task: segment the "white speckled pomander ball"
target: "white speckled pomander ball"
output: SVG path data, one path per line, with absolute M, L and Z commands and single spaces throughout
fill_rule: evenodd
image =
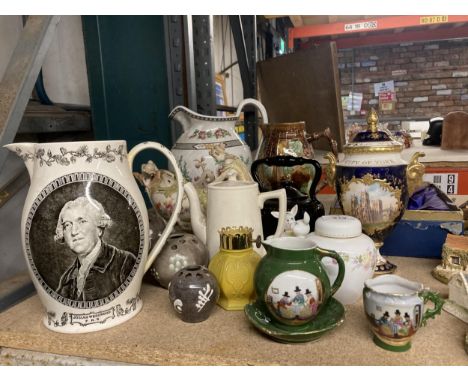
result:
M 151 274 L 161 286 L 167 289 L 170 281 L 175 273 L 188 266 L 195 265 L 199 265 L 208 266 L 209 258 L 208 252 L 205 246 L 195 235 L 186 233 L 174 233 L 169 238 L 161 251 L 155 260 L 150 269 Z

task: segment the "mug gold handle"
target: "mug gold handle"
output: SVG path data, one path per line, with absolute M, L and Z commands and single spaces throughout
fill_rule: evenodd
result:
M 341 285 L 343 281 L 345 273 L 345 265 L 343 260 L 339 254 L 337 252 L 328 250 L 318 247 L 314 248 L 318 251 L 321 258 L 326 257 L 330 257 L 334 259 L 338 262 L 339 269 L 337 277 L 335 281 L 331 287 L 331 291 L 330 296 L 334 295 L 338 289 Z

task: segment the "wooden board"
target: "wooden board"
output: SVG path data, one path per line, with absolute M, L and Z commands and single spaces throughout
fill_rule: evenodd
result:
M 247 319 L 243 311 L 226 311 L 217 305 L 207 320 L 196 324 L 185 323 L 178 318 L 169 300 L 167 290 L 145 283 L 141 291 L 143 307 L 140 313 L 132 319 L 118 326 L 97 332 L 73 335 L 51 332 L 41 322 L 44 312 L 37 294 L 0 314 L 0 349 L 13 349 L 75 357 L 86 357 L 100 363 L 104 361 L 156 365 L 350 365 L 467 365 L 467 356 L 464 349 L 464 339 L 467 327 L 465 323 L 444 311 L 433 320 L 428 320 L 427 327 L 420 328 L 412 342 L 412 349 L 405 353 L 389 352 L 374 345 L 368 323 L 364 314 L 362 297 L 355 304 L 347 305 L 344 323 L 315 342 L 299 344 L 287 344 L 277 343 L 256 330 Z M 392 262 L 398 265 L 398 275 L 416 281 L 446 297 L 448 292 L 448 286 L 434 279 L 430 272 L 441 260 L 392 257 Z M 63 364 L 63 359 L 47 359 L 49 365 L 54 363 Z M 451 379 L 462 382 L 463 378 Z M 0 365 L 2 360 L 0 351 Z
M 306 121 L 306 130 L 310 133 L 323 131 L 326 127 L 330 127 L 334 138 L 337 142 L 340 151 L 345 142 L 344 123 L 341 102 L 341 95 L 337 59 L 336 45 L 332 42 L 305 50 L 281 56 L 257 63 L 257 78 L 258 94 L 261 101 L 266 107 L 270 122 L 287 122 Z M 313 143 L 314 149 L 330 150 L 327 141 L 322 139 Z

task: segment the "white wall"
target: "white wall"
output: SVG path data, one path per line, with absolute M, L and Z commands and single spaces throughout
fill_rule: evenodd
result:
M 80 16 L 62 16 L 54 38 L 51 43 L 42 67 L 45 88 L 50 99 L 56 103 L 65 103 L 83 105 L 90 105 L 82 26 Z M 214 36 L 215 70 L 217 74 L 232 63 L 237 61 L 236 53 L 228 16 L 214 16 Z M 18 40 L 22 29 L 22 16 L 0 16 L 0 79 L 3 74 Z M 236 106 L 243 100 L 243 88 L 239 68 L 237 64 L 226 72 L 229 75 L 225 78 L 226 94 L 226 104 L 230 106 Z
M 213 24 L 214 22 L 214 38 L 215 72 L 220 73 L 223 69 L 227 67 L 232 63 L 237 61 L 237 57 L 228 16 L 214 16 Z M 226 72 L 229 76 L 225 78 L 227 105 L 236 107 L 243 99 L 243 87 L 239 69 L 239 65 L 236 64 Z
M 45 87 L 49 97 L 53 102 L 85 105 L 89 105 L 88 83 L 86 69 L 84 47 L 80 16 L 66 16 L 61 19 L 56 35 L 51 44 L 43 65 L 43 72 Z M 0 283 L 27 269 L 24 257 L 19 255 L 21 251 L 21 215 L 24 202 L 28 190 L 26 186 L 0 209 Z M 0 80 L 2 79 L 11 57 L 19 39 L 23 28 L 22 16 L 0 16 Z
M 81 20 L 81 16 L 62 16 L 58 26 L 56 35 L 52 41 L 43 65 L 43 73 L 44 85 L 48 95 L 52 102 L 82 105 L 90 105 L 88 82 L 85 57 L 84 43 Z
M 52 102 L 82 105 L 90 105 L 89 94 L 81 20 L 81 16 L 62 16 L 54 37 L 51 43 L 42 67 L 43 71 L 44 85 L 47 93 Z M 0 16 L 0 78 L 2 78 L 19 38 L 22 28 L 22 16 Z
M 12 54 L 15 48 L 21 32 L 22 28 L 22 21 L 21 16 L 7 16 L 1 15 L 0 18 L 0 79 L 2 79 Z

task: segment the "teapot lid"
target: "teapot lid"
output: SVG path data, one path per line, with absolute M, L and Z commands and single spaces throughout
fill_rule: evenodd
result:
M 322 236 L 333 238 L 350 238 L 360 236 L 362 233 L 362 226 L 360 221 L 356 218 L 351 216 L 345 215 L 326 215 L 317 219 L 315 223 L 315 234 Z
M 224 189 L 228 189 L 239 188 L 237 189 L 246 188 L 250 188 L 253 186 L 257 186 L 257 183 L 252 181 L 234 180 L 228 179 L 230 180 L 222 180 L 213 182 L 208 184 L 208 188 L 211 189 L 215 188 Z
M 403 148 L 403 144 L 402 144 L 391 137 L 387 132 L 378 130 L 378 122 L 379 120 L 378 115 L 374 108 L 372 107 L 367 116 L 368 130 L 356 134 L 350 143 L 346 144 L 343 149 L 344 153 L 351 154 L 366 153 L 370 152 L 373 153 L 377 152 L 381 153 L 394 152 L 401 152 Z

